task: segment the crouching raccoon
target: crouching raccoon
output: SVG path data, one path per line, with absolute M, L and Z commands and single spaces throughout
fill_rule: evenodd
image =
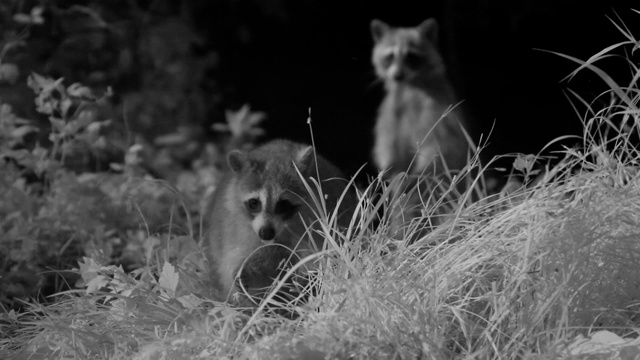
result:
M 208 223 L 205 238 L 205 247 L 210 266 L 210 278 L 219 297 L 235 303 L 246 303 L 247 298 L 255 301 L 262 297 L 273 282 L 289 267 L 308 255 L 323 247 L 324 236 L 318 232 L 318 208 L 299 175 L 298 170 L 308 183 L 316 198 L 320 197 L 310 177 L 316 180 L 321 186 L 327 211 L 338 211 L 338 225 L 347 227 L 358 202 L 354 192 L 338 168 L 314 152 L 311 146 L 284 140 L 275 140 L 247 152 L 236 150 L 229 153 L 227 159 L 229 168 L 214 193 L 208 209 L 205 215 Z

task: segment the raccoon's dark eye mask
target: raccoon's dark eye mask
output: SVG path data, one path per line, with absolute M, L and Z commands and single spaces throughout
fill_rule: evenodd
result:
M 396 55 L 392 52 L 388 52 L 390 53 L 386 53 L 382 58 L 382 67 L 383 65 L 386 69 L 387 68 L 393 63 L 395 56 Z
M 409 51 L 405 56 L 406 65 L 412 69 L 416 69 L 422 66 L 425 62 L 424 55 L 414 51 Z
M 275 209 L 275 213 L 281 216 L 286 219 L 291 217 L 298 211 L 299 207 L 299 205 L 295 204 L 288 200 L 281 200 L 276 203 Z
M 259 199 L 255 198 L 251 198 L 246 201 L 245 204 L 246 207 L 249 212 L 254 213 L 261 211 L 261 210 L 262 205 Z

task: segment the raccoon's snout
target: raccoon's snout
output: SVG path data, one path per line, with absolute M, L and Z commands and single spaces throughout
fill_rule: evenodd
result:
M 394 64 L 390 66 L 387 70 L 387 78 L 393 80 L 398 81 L 402 81 L 405 77 L 405 72 L 401 67 Z
M 396 71 L 391 73 L 391 75 L 392 79 L 399 82 L 404 81 L 407 77 L 404 71 L 400 70 L 398 70 Z
M 266 226 L 261 227 L 258 234 L 261 240 L 266 241 L 271 241 L 275 239 L 276 233 L 274 227 L 270 225 L 266 225 Z

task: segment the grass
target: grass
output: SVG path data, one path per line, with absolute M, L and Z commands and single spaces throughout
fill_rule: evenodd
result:
M 572 93 L 584 127 L 581 147 L 565 149 L 556 165 L 535 164 L 536 157 L 518 156 L 514 169 L 527 184 L 513 182 L 500 193 L 486 194 L 483 168 L 474 160 L 458 179 L 471 180 L 471 185 L 460 197 L 455 186 L 445 187 L 439 201 L 430 202 L 423 219 L 404 229 L 405 239 L 416 238 L 414 242 L 394 239 L 390 209 L 400 201 L 392 195 L 402 184 L 374 179 L 360 193 L 360 203 L 349 229 L 336 229 L 336 220 L 318 198 L 314 198 L 326 240 L 324 249 L 305 261 L 319 260 L 320 268 L 307 289 L 309 300 L 305 303 L 279 304 L 300 315 L 294 319 L 277 315 L 266 303 L 274 300 L 270 296 L 257 310 L 239 309 L 211 299 L 197 276 L 199 260 L 197 248 L 170 265 L 160 257 L 131 273 L 86 258 L 78 270 L 89 289 L 56 294 L 58 300 L 49 304 L 28 303 L 22 312 L 6 312 L 0 319 L 0 327 L 6 336 L 0 339 L 1 358 L 57 359 L 78 358 L 105 359 L 205 358 L 250 359 L 371 359 L 520 359 L 587 358 L 573 345 L 576 339 L 607 330 L 625 339 L 637 338 L 640 319 L 640 178 L 637 142 L 640 124 L 638 108 L 640 72 L 632 60 L 637 41 L 622 25 L 615 24 L 627 40 L 611 46 L 586 61 L 564 56 L 578 63 L 578 70 L 591 69 L 610 87 L 599 97 L 610 99 L 601 109 Z M 622 48 L 629 51 L 622 58 L 631 71 L 629 86 L 620 86 L 597 65 Z M 437 207 L 454 198 L 454 211 L 428 233 L 419 227 Z M 187 235 L 182 241 L 195 240 Z

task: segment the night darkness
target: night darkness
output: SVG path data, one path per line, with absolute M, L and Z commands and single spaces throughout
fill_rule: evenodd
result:
M 578 66 L 556 55 L 536 50 L 545 49 L 585 59 L 607 46 L 624 39 L 608 18 L 617 20 L 618 14 L 633 32 L 640 16 L 632 11 L 630 2 L 612 1 L 595 3 L 569 0 L 553 1 L 403 1 L 281 1 L 271 8 L 265 1 L 241 1 L 202 5 L 201 17 L 195 21 L 212 46 L 220 50 L 222 62 L 219 76 L 224 88 L 224 106 L 233 108 L 249 102 L 254 110 L 265 111 L 269 117 L 266 127 L 269 138 L 280 137 L 309 142 L 310 136 L 306 120 L 311 107 L 315 141 L 320 152 L 350 173 L 369 161 L 374 121 L 377 107 L 383 95 L 382 85 L 376 81 L 370 62 L 371 40 L 368 26 L 372 18 L 379 18 L 393 25 L 413 26 L 429 17 L 435 17 L 440 23 L 440 46 L 448 64 L 449 74 L 476 138 L 493 130 L 485 157 L 507 153 L 538 153 L 545 144 L 561 135 L 581 133 L 582 126 L 563 90 L 568 87 L 590 100 L 606 89 L 601 81 L 586 71 L 570 82 L 559 82 Z M 614 67 L 608 70 L 628 81 L 629 70 Z M 230 36 L 222 30 L 231 24 L 246 30 Z

